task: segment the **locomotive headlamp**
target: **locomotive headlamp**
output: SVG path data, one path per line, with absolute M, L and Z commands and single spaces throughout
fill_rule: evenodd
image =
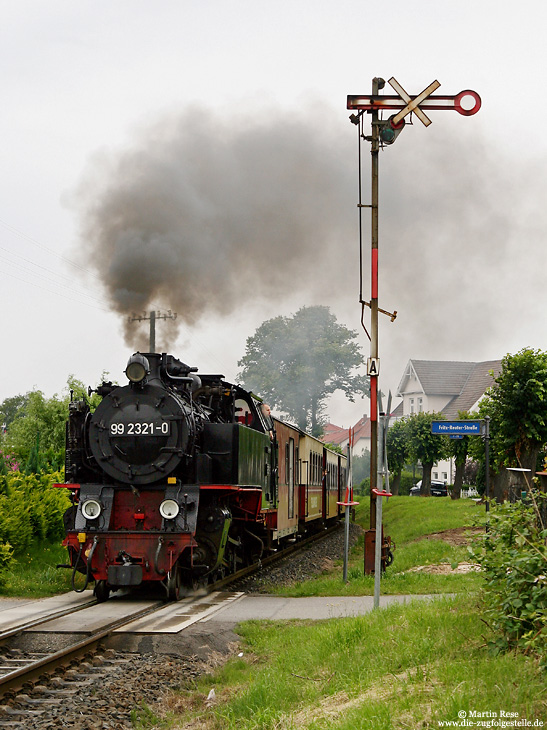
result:
M 100 516 L 102 509 L 101 505 L 98 501 L 93 499 L 90 499 L 85 501 L 82 505 L 82 513 L 86 520 L 92 520 L 96 519 Z
M 150 371 L 149 363 L 146 357 L 139 353 L 135 353 L 130 358 L 126 368 L 125 373 L 129 380 L 134 383 L 141 383 L 146 377 Z
M 175 500 L 171 499 L 166 499 L 160 504 L 159 509 L 161 515 L 164 519 L 169 520 L 175 519 L 179 512 L 179 505 Z

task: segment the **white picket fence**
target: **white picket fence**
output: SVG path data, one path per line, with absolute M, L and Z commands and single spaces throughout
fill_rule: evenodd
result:
M 475 487 L 466 488 L 466 489 L 462 488 L 461 491 L 461 498 L 465 498 L 478 497 L 478 492 Z

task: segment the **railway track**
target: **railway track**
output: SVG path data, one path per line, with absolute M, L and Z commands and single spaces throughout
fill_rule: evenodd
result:
M 17 637 L 27 635 L 26 644 L 35 644 L 28 637 L 29 633 L 43 632 L 48 624 L 69 617 L 72 613 L 82 612 L 82 620 L 86 615 L 85 611 L 91 609 L 97 612 L 118 599 L 99 604 L 93 599 L 72 607 L 60 609 L 38 618 L 21 622 L 0 633 L 0 727 L 25 728 L 30 719 L 42 717 L 63 702 L 62 698 L 79 692 L 92 682 L 96 683 L 103 672 L 110 676 L 124 666 L 130 659 L 111 650 L 98 651 L 100 644 L 119 629 L 137 621 L 143 622 L 159 611 L 179 608 L 178 613 L 189 617 L 179 624 L 182 629 L 216 610 L 216 604 L 223 601 L 210 595 L 240 581 L 263 567 L 276 563 L 336 530 L 335 526 L 299 542 L 207 587 L 208 598 L 186 598 L 175 604 L 166 604 L 164 600 L 151 601 L 147 606 L 126 613 L 120 618 L 105 623 L 85 636 L 71 637 L 67 646 L 53 651 L 28 651 L 18 647 Z M 193 607 L 201 601 L 206 603 L 200 609 Z M 219 596 L 243 595 L 219 593 Z M 191 661 L 185 657 L 180 661 Z
M 59 667 L 65 665 L 97 648 L 101 640 L 109 636 L 117 629 L 127 624 L 156 612 L 165 606 L 164 602 L 157 601 L 145 608 L 128 614 L 122 618 L 106 624 L 98 630 L 92 632 L 84 638 L 72 642 L 67 646 L 54 652 L 24 652 L 13 646 L 4 653 L 0 669 L 0 695 L 10 691 L 17 691 L 27 683 L 34 681 L 43 675 L 53 672 Z M 36 630 L 59 618 L 68 616 L 96 605 L 98 603 L 93 600 L 72 610 L 70 608 L 15 627 L 0 635 L 0 640 L 10 638 L 31 629 Z

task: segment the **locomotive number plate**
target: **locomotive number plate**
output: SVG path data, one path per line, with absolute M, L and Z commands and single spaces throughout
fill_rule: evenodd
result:
M 120 422 L 110 424 L 110 436 L 165 436 L 170 434 L 170 425 L 168 421 L 163 421 L 159 423 L 149 422 L 130 422 L 126 423 Z

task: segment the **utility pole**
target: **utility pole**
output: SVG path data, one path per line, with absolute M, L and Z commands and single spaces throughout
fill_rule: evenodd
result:
M 379 201 L 379 151 L 380 147 L 379 130 L 379 113 L 376 108 L 372 111 L 371 130 L 371 296 L 370 307 L 371 311 L 370 354 L 370 364 L 368 368 L 370 380 L 370 406 L 371 440 L 370 485 L 370 529 L 376 529 L 376 496 L 374 491 L 377 487 L 378 445 L 378 365 L 374 369 L 374 374 L 370 374 L 372 363 L 379 363 L 378 328 L 378 265 L 379 213 L 378 209 Z M 372 82 L 372 96 L 378 96 L 379 90 L 385 86 L 385 80 L 375 77 Z
M 176 320 L 177 313 L 173 313 L 169 309 L 167 313 L 162 313 L 159 311 L 152 310 L 147 317 L 145 312 L 141 315 L 133 315 L 127 318 L 129 322 L 140 321 L 138 322 L 150 320 L 149 353 L 154 353 L 156 349 L 155 330 L 156 324 L 156 320 L 161 319 L 165 320 L 170 319 Z

